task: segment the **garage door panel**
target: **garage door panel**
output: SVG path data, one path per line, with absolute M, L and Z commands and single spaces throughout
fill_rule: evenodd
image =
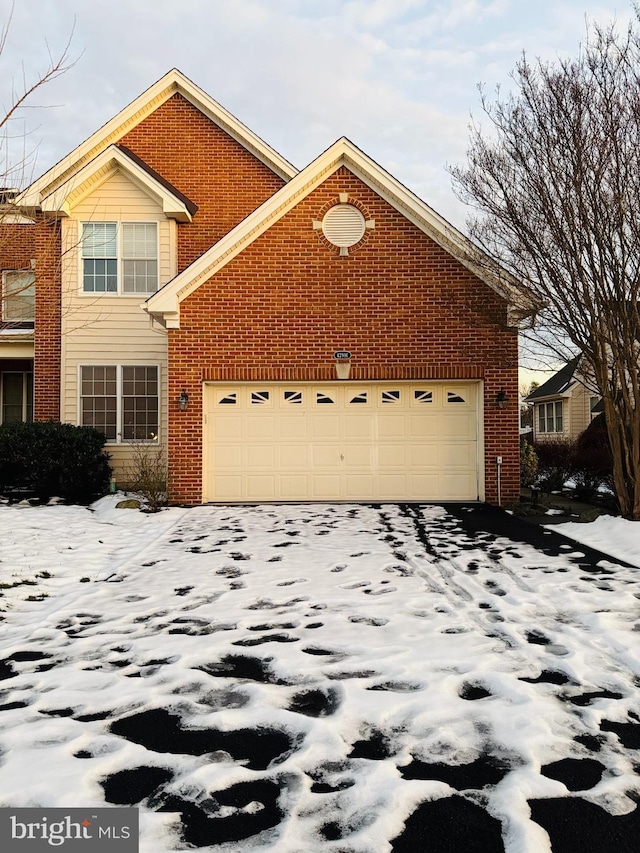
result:
M 407 434 L 407 421 L 406 417 L 403 413 L 391 415 L 384 413 L 378 415 L 377 419 L 378 429 L 378 440 L 405 438 Z
M 290 444 L 286 446 L 279 446 L 275 448 L 276 456 L 275 465 L 278 470 L 285 471 L 288 469 L 300 469 L 306 471 L 309 466 L 309 447 L 305 444 L 302 445 Z
M 319 444 L 311 446 L 311 463 L 314 468 L 320 468 L 324 467 L 333 468 L 338 468 L 341 463 L 341 450 L 339 446 L 334 444 Z
M 407 434 L 407 439 L 434 438 L 438 435 L 438 415 L 432 411 L 427 414 L 422 416 L 418 414 L 409 414 L 407 420 L 408 423 Z
M 278 497 L 282 499 L 282 495 L 290 495 L 309 494 L 308 476 L 305 474 L 287 474 L 280 477 L 280 485 Z
M 341 476 L 338 474 L 329 475 L 313 474 L 311 478 L 312 482 L 311 486 L 311 498 L 318 500 L 336 500 L 335 495 L 339 494 L 341 485 Z
M 293 417 L 286 413 L 282 417 L 279 423 L 279 437 L 284 440 L 296 440 L 301 441 L 307 439 L 307 421 L 303 416 Z
M 443 500 L 465 500 L 469 490 L 473 485 L 468 474 L 462 474 L 458 475 L 451 473 L 444 477 L 440 476 L 439 489 L 443 496 Z
M 377 449 L 378 466 L 382 469 L 387 469 L 391 468 L 397 470 L 405 470 L 407 463 L 407 446 L 404 444 L 380 444 Z
M 471 453 L 473 449 L 464 443 L 445 443 L 438 445 L 438 452 L 437 456 L 439 469 L 452 470 L 463 468 L 468 470 L 473 463 L 475 458 L 475 452 Z
M 363 468 L 370 469 L 373 464 L 373 453 L 374 449 L 372 445 L 344 445 L 343 461 L 347 468 Z
M 219 442 L 228 439 L 235 441 L 238 436 L 242 434 L 243 425 L 243 421 L 241 417 L 229 416 L 216 419 L 216 441 Z M 210 415 L 209 418 L 212 419 L 216 415 Z
M 273 445 L 261 444 L 255 445 L 245 444 L 245 457 L 243 461 L 243 467 L 248 470 L 264 470 L 273 471 L 275 468 L 276 450 Z
M 407 445 L 408 463 L 409 470 L 416 468 L 437 468 L 440 463 L 438 456 L 438 444 L 433 442 L 422 444 L 413 444 Z
M 213 463 L 218 470 L 230 469 L 239 471 L 243 466 L 243 450 L 242 446 L 227 444 L 212 444 L 211 454 L 213 458 Z
M 352 500 L 367 500 L 373 492 L 374 486 L 372 475 L 364 474 L 347 474 L 345 477 L 345 499 Z
M 371 412 L 367 412 L 356 415 L 347 414 L 344 419 L 344 435 L 346 439 L 358 439 L 365 438 L 371 440 L 374 438 L 374 431 L 375 421 Z
M 329 415 L 324 414 L 314 417 L 310 412 L 310 439 L 336 439 L 340 436 L 341 428 L 340 418 L 333 414 Z
M 204 405 L 206 414 L 204 499 L 216 501 L 318 500 L 465 500 L 478 498 L 477 386 L 461 383 L 358 384 L 338 383 L 320 386 L 248 383 L 231 386 L 205 385 Z
M 443 437 L 454 437 L 467 438 L 471 439 L 475 436 L 476 424 L 475 417 L 469 413 L 460 413 L 455 415 L 443 414 L 439 421 L 438 426 L 439 434 Z
M 272 500 L 277 491 L 276 488 L 277 480 L 275 475 L 259 475 L 251 474 L 246 477 L 247 491 L 247 499 L 252 501 L 263 500 Z
M 270 415 L 264 416 L 253 416 L 245 419 L 244 424 L 244 434 L 249 439 L 261 439 L 273 441 L 276 436 L 276 419 L 275 415 Z

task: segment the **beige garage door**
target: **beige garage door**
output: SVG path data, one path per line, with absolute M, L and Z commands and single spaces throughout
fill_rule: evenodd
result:
M 478 498 L 478 385 L 473 383 L 359 384 L 344 382 L 323 384 L 206 384 L 204 398 L 204 500 L 221 502 L 277 500 L 287 501 L 376 500 L 474 500 Z

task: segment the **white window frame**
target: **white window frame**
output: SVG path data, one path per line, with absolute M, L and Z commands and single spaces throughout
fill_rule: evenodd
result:
M 116 368 L 116 438 L 107 438 L 107 444 L 113 445 L 146 444 L 155 446 L 160 443 L 162 408 L 161 365 L 157 363 L 141 362 L 116 364 L 112 363 L 97 362 L 95 363 L 85 363 L 78 365 L 78 380 L 77 421 L 79 425 L 94 426 L 90 424 L 83 424 L 83 417 L 82 403 L 84 396 L 82 392 L 83 368 Z M 155 368 L 157 372 L 157 399 L 158 415 L 157 432 L 154 438 L 146 439 L 125 438 L 123 435 L 124 423 L 123 369 L 128 367 L 137 368 Z
M 79 295 L 86 297 L 122 297 L 145 298 L 157 292 L 160 288 L 160 222 L 152 220 L 126 220 L 107 219 L 98 221 L 79 221 L 78 284 Z M 117 246 L 116 253 L 116 291 L 101 290 L 97 291 L 85 290 L 84 275 L 84 261 L 91 258 L 85 259 L 83 251 L 84 225 L 115 225 Z M 127 260 L 142 260 L 133 258 L 125 258 L 123 251 L 123 238 L 125 225 L 154 225 L 156 235 L 155 246 L 155 258 L 157 274 L 155 290 L 138 291 L 136 292 L 124 291 L 123 286 L 124 279 L 123 262 Z
M 538 403 L 536 407 L 537 425 L 537 433 L 543 435 L 558 435 L 564 433 L 564 401 L 553 401 L 542 403 Z M 560 429 L 557 428 L 558 422 L 558 406 L 559 410 Z M 553 420 L 553 429 L 549 429 L 548 425 Z M 549 407 L 551 407 L 551 416 L 549 416 Z M 544 421 L 544 427 L 541 425 Z M 540 417 L 544 414 L 544 417 Z
M 2 273 L 2 321 L 6 323 L 29 323 L 33 324 L 35 321 L 35 272 L 32 270 L 4 270 Z M 27 277 L 32 279 L 24 285 L 24 290 L 33 288 L 33 311 L 31 316 L 27 317 L 11 317 L 7 316 L 7 306 L 11 303 L 12 299 L 20 299 L 20 291 L 16 294 L 8 294 L 8 281 L 10 276 L 18 276 Z

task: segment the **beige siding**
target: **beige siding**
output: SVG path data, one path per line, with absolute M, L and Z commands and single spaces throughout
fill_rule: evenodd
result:
M 158 222 L 159 240 L 159 273 L 161 286 L 175 275 L 175 223 L 166 219 L 158 201 L 151 197 L 121 172 L 116 171 L 71 210 L 69 218 L 63 222 L 63 262 L 62 379 L 61 420 L 71 423 L 79 423 L 79 392 L 78 381 L 80 365 L 138 364 L 159 365 L 160 372 L 160 443 L 165 445 L 167 425 L 167 343 L 165 331 L 154 325 L 141 306 L 145 295 L 130 295 L 124 296 L 96 294 L 84 295 L 81 290 L 79 242 L 82 222 L 119 221 Z M 117 476 L 121 479 L 132 449 L 126 445 L 109 444 L 108 448 Z
M 590 400 L 593 393 L 580 384 L 577 384 L 573 389 L 569 407 L 570 413 L 569 433 L 572 438 L 577 438 L 580 433 L 586 429 L 590 422 Z

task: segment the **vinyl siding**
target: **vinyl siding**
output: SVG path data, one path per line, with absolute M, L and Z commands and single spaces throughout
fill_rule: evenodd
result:
M 79 365 L 141 364 L 158 365 L 160 370 L 160 443 L 165 446 L 167 427 L 167 344 L 166 333 L 153 325 L 141 305 L 146 297 L 142 294 L 124 296 L 100 294 L 85 295 L 81 291 L 81 261 L 78 247 L 82 222 L 119 221 L 157 222 L 159 235 L 159 279 L 162 286 L 176 274 L 175 223 L 165 218 L 159 203 L 123 174 L 117 170 L 72 209 L 69 218 L 63 222 L 62 310 L 62 371 L 61 420 L 71 423 L 79 423 Z M 107 449 L 111 454 L 117 477 L 121 480 L 131 454 L 131 448 L 126 445 L 109 444 Z

